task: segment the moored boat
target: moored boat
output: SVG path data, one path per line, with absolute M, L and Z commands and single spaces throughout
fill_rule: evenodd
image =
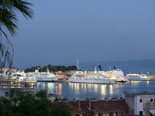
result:
M 58 80 L 58 79 L 54 74 L 54 73 L 49 72 L 49 70 L 46 71 L 48 72 L 40 72 L 40 76 L 36 78 L 37 80 L 37 82 L 57 82 Z
M 143 74 L 127 74 L 126 77 L 127 77 L 129 81 L 149 81 L 150 79 L 147 75 Z
M 39 72 L 39 70 L 35 70 L 35 72 L 33 72 L 27 73 L 27 78 L 28 76 L 27 81 L 31 81 L 31 80 L 33 76 L 35 78 L 33 78 L 32 82 L 33 81 L 35 81 L 35 79 L 33 79 L 36 78 L 37 83 L 38 82 L 57 82 L 58 80 L 59 79 L 55 76 L 56 75 L 48 70 L 50 69 L 47 69 L 47 72 Z

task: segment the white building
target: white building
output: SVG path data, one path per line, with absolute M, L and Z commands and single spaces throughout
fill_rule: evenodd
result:
M 0 88 L 0 97 L 8 97 L 9 95 L 9 93 L 10 89 L 4 88 Z
M 0 88 L 0 97 L 9 97 L 10 92 L 12 89 L 16 89 L 23 92 L 28 92 L 29 93 L 36 94 L 36 92 L 35 88 Z
M 152 115 L 150 116 L 154 115 L 155 109 L 155 93 L 143 92 L 139 93 L 124 93 L 124 98 L 128 104 L 131 110 L 133 110 L 134 115 Z
M 17 72 L 18 70 L 18 68 L 10 67 L 12 68 L 5 67 L 4 68 L 0 68 L 0 71 L 5 72 L 5 73 L 9 71 L 10 72 Z

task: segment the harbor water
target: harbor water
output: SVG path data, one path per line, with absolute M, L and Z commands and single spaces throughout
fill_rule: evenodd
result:
M 92 98 L 103 99 L 109 99 L 114 98 L 112 97 L 118 98 L 122 97 L 124 91 L 125 92 L 142 92 L 146 91 L 151 92 L 155 92 L 155 81 L 131 81 L 133 82 L 129 82 L 126 84 L 116 84 L 112 85 L 98 84 L 94 84 L 76 83 L 69 83 L 65 82 L 49 83 L 43 82 L 37 83 L 37 91 L 44 90 L 45 90 L 49 93 L 58 95 L 62 97 L 64 97 L 70 100 L 76 99 L 80 99 L 83 100 L 88 98 L 88 99 Z

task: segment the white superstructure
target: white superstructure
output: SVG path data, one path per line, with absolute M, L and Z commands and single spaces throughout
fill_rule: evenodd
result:
M 23 82 L 23 81 L 25 77 L 24 72 L 20 72 L 18 71 L 16 72 L 11 74 L 10 76 L 11 80 L 14 80 L 18 82 Z
M 18 82 L 24 82 L 29 83 L 33 82 L 33 83 L 37 82 L 36 77 L 31 76 L 27 76 L 25 72 L 21 71 L 22 72 L 19 71 L 14 73 L 13 73 L 10 75 L 10 79 L 13 80 L 17 81 Z
M 116 78 L 117 80 L 117 82 L 125 82 L 129 80 L 125 77 L 125 76 L 123 71 L 120 69 L 116 69 L 109 71 L 105 71 L 104 73 L 108 76 L 112 78 Z
M 113 84 L 117 81 L 116 80 L 115 78 L 108 77 L 110 76 L 105 75 L 103 71 L 84 71 L 86 72 L 80 71 L 75 71 L 75 72 L 71 78 L 69 80 L 70 82 L 81 83 L 89 83 L 104 84 Z

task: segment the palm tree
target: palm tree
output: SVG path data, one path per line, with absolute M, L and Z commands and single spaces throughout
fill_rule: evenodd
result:
M 4 67 L 7 64 L 5 63 L 9 64 L 10 68 L 12 66 L 12 62 L 14 53 L 14 49 L 12 44 L 9 38 L 8 37 L 7 33 L 8 31 L 11 35 L 12 37 L 16 32 L 17 26 L 16 24 L 18 20 L 17 15 L 18 11 L 22 13 L 25 17 L 26 18 L 32 18 L 32 9 L 30 7 L 32 4 L 28 2 L 25 1 L 27 0 L 0 0 L 0 68 Z

